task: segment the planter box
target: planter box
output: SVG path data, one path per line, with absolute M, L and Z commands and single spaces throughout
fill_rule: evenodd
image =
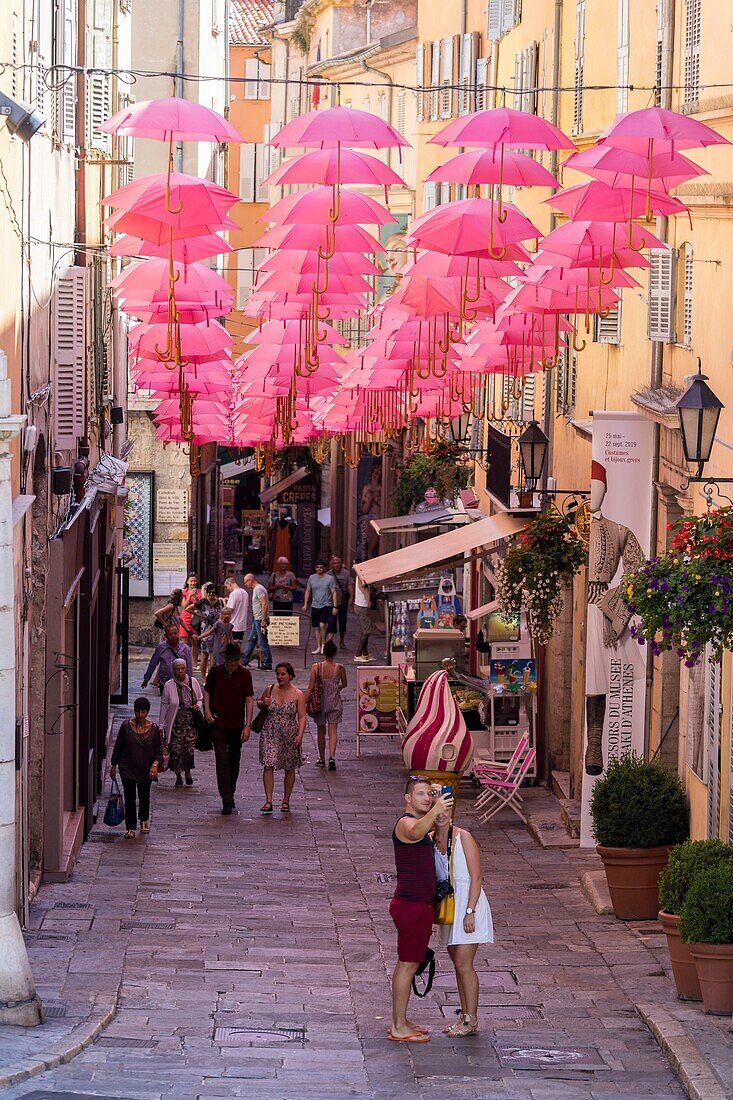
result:
M 693 943 L 689 945 L 695 964 L 702 994 L 703 1006 L 706 1013 L 717 1015 L 731 1015 L 733 1011 L 733 944 L 713 944 Z
M 667 863 L 670 845 L 647 849 L 614 848 L 597 845 L 597 850 L 602 860 L 616 917 L 623 920 L 656 919 L 659 909 L 658 882 L 660 873 Z
M 657 916 L 666 935 L 668 948 L 673 975 L 678 995 L 682 1000 L 702 1001 L 702 994 L 695 963 L 690 949 L 690 945 L 681 940 L 679 933 L 680 915 L 671 914 L 661 910 Z

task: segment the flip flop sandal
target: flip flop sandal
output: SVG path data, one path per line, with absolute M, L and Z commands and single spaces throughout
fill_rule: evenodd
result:
M 286 815 L 291 813 L 289 802 L 284 801 L 281 805 L 280 812 Z
M 270 801 L 263 804 L 259 812 L 263 815 L 269 815 L 273 813 L 273 805 Z
M 412 1032 L 405 1036 L 396 1036 L 390 1028 L 387 1032 L 387 1036 L 389 1040 L 397 1042 L 414 1043 L 426 1043 L 430 1041 L 429 1035 L 422 1033 Z
M 136 830 L 127 830 L 124 835 L 124 839 L 135 839 L 136 835 Z

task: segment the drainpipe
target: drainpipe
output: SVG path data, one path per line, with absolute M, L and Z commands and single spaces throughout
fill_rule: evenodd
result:
M 555 0 L 553 32 L 552 75 L 551 121 L 555 126 L 559 126 L 559 96 L 561 49 L 561 33 L 563 0 Z M 545 399 L 543 403 L 543 431 L 549 442 L 547 459 L 542 479 L 542 486 L 546 489 L 548 474 L 552 467 L 554 444 L 554 419 L 552 415 L 552 388 L 548 385 L 545 390 Z M 556 176 L 558 169 L 558 150 L 552 150 L 550 169 L 552 175 Z M 556 216 L 554 212 L 550 215 L 550 231 L 556 227 Z M 558 189 L 554 187 L 553 194 Z
M 184 83 L 183 79 L 184 67 L 184 42 L 185 20 L 185 0 L 178 0 L 178 20 L 176 50 L 176 66 L 175 95 L 179 98 L 184 98 Z M 175 143 L 175 166 L 178 173 L 183 172 L 183 145 L 181 141 Z
M 30 1027 L 42 1024 L 43 1010 L 35 988 L 25 945 L 15 907 L 16 867 L 16 680 L 14 645 L 5 645 L 0 656 L 0 1024 Z M 15 603 L 11 473 L 12 441 L 21 431 L 26 421 L 25 415 L 11 415 L 11 383 L 7 376 L 7 358 L 0 354 L 0 630 L 4 639 L 12 639 L 15 633 L 14 610 Z

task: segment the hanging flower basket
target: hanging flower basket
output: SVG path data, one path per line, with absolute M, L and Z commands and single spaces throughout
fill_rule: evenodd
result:
M 640 644 L 647 643 L 655 656 L 671 650 L 690 667 L 697 665 L 709 643 L 713 660 L 718 660 L 725 649 L 733 648 L 733 506 L 710 511 L 702 516 L 689 517 L 670 528 L 678 528 L 669 551 L 648 561 L 637 570 L 627 574 L 624 580 L 624 598 L 629 610 L 638 618 L 629 628 Z
M 563 608 L 563 592 L 585 561 L 585 546 L 574 532 L 566 518 L 554 511 L 547 511 L 530 522 L 526 531 L 520 534 L 497 570 L 498 589 L 497 596 L 504 618 L 518 622 L 521 612 L 526 613 L 530 632 L 536 644 L 546 644 L 554 634 L 555 622 Z

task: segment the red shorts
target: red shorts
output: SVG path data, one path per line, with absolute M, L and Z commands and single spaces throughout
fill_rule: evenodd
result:
M 431 938 L 434 919 L 434 904 L 429 902 L 411 901 L 393 896 L 389 911 L 397 929 L 398 936 L 397 951 L 399 961 L 419 963 L 423 961 Z

